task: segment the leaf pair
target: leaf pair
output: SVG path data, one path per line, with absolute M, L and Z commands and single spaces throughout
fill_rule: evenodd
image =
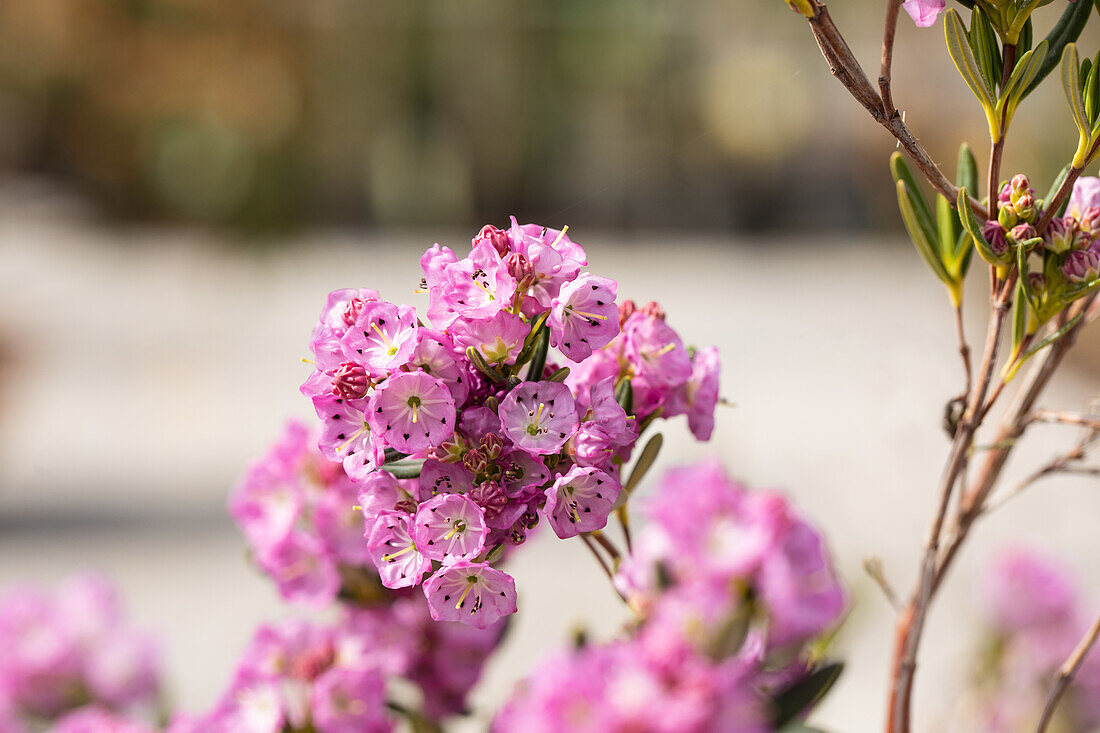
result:
M 953 207 L 953 203 L 942 196 L 937 196 L 935 218 L 910 168 L 900 153 L 894 153 L 890 160 L 891 173 L 896 183 L 899 208 L 909 236 L 922 259 L 947 288 L 953 304 L 957 306 L 961 302 L 962 287 L 973 250 L 960 213 L 964 210 L 972 218 L 968 202 L 964 199 L 958 212 Z M 977 187 L 977 166 L 973 154 L 965 143 L 959 149 L 957 177 L 957 185 L 974 191 Z
M 1003 59 L 993 36 L 993 30 L 986 16 L 979 8 L 975 8 L 972 17 L 972 30 L 967 31 L 958 13 L 953 9 L 946 12 L 944 25 L 948 51 L 958 71 L 983 108 L 988 123 L 991 140 L 995 143 L 1001 140 L 1026 92 L 1037 78 L 1048 55 L 1050 44 L 1046 39 L 1033 49 L 1024 52 L 1016 62 L 1006 83 L 998 90 L 999 81 L 1003 76 Z

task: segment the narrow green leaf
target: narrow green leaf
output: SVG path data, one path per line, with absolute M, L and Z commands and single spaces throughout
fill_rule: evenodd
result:
M 416 459 L 414 460 L 401 460 L 386 464 L 381 469 L 399 479 L 418 478 L 424 463 L 424 459 Z
M 1002 254 L 994 253 L 982 232 L 982 223 L 977 220 L 969 206 L 968 195 L 965 188 L 960 190 L 957 207 L 963 227 L 969 234 L 983 259 L 991 264 L 1002 266 L 1009 264 L 1012 260 L 1011 249 Z
M 631 378 L 627 377 L 622 379 L 615 389 L 615 397 L 617 402 L 628 415 L 633 415 L 633 391 Z
M 480 372 L 496 383 L 504 383 L 506 379 L 499 369 L 487 362 L 484 357 L 476 347 L 471 346 L 466 349 L 467 357 Z
M 944 265 L 947 272 L 953 274 L 955 267 L 955 250 L 958 236 L 962 231 L 961 222 L 951 203 L 945 197 L 937 194 L 936 203 L 936 216 L 938 232 L 939 258 Z
M 844 669 L 843 663 L 837 662 L 821 666 L 777 694 L 773 701 L 774 707 L 773 723 L 776 728 L 780 728 L 792 721 L 818 701 L 822 699 L 835 683 Z
M 1075 2 L 1068 2 L 1059 20 L 1045 38 L 1049 45 L 1048 55 L 1035 78 L 1026 90 L 1022 97 L 1029 95 L 1054 69 L 1060 62 L 1063 52 L 1067 45 L 1076 41 L 1080 36 L 1091 15 L 1092 8 L 1088 2 Z
M 898 203 L 902 218 L 910 238 L 921 257 L 937 277 L 946 284 L 952 284 L 952 279 L 940 258 L 939 250 L 934 244 L 938 239 L 929 237 L 928 233 L 920 223 L 913 204 L 913 200 L 904 181 L 898 180 L 897 185 Z
M 1050 188 L 1044 200 L 1045 204 L 1053 201 L 1058 191 L 1068 176 L 1071 166 L 1067 165 L 1063 167 Z M 1068 197 L 1062 203 L 1058 211 L 1055 212 L 1055 216 L 1063 216 L 1068 204 Z
M 623 490 L 627 493 L 632 492 L 652 466 L 658 455 L 663 444 L 663 437 L 661 433 L 656 433 L 649 440 L 639 455 L 627 480 L 623 486 Z
M 978 186 L 978 171 L 977 162 L 971 149 L 967 143 L 963 142 L 960 146 L 958 155 L 957 164 L 956 185 L 960 187 L 964 187 L 971 191 L 976 191 Z
M 1091 126 L 1097 122 L 1097 112 L 1100 107 L 1100 79 L 1097 66 L 1092 63 L 1091 59 L 1085 59 L 1082 65 L 1088 67 L 1087 71 L 1080 76 L 1084 78 L 1083 89 L 1083 99 L 1086 116 Z
M 1034 41 L 1034 29 L 1032 19 L 1029 14 L 1021 30 L 1017 44 L 1018 53 L 1021 54 L 1031 49 Z
M 1071 43 L 1066 46 L 1062 56 L 1061 71 L 1061 79 L 1063 90 L 1071 111 L 1075 124 L 1082 135 L 1087 136 L 1091 130 L 1081 95 L 1081 88 L 1078 56 L 1075 44 Z
M 1028 311 L 1028 307 L 1027 300 L 1021 279 L 1017 283 L 1012 316 L 1012 354 L 1016 353 L 1024 337 L 1026 330 Z
M 986 110 L 988 116 L 994 108 L 993 93 L 983 77 L 976 60 L 967 40 L 966 31 L 961 19 L 955 9 L 950 9 L 946 12 L 944 21 L 945 33 L 949 53 L 956 67 L 972 92 Z
M 542 337 L 542 333 L 549 315 L 549 310 L 536 318 L 532 325 L 531 329 L 524 341 L 524 344 L 515 361 L 515 366 L 519 367 L 528 362 L 532 357 Z
M 998 106 L 1002 111 L 1005 127 L 1010 123 L 1026 89 L 1037 75 L 1042 64 L 1046 57 L 1049 48 L 1045 39 L 1034 49 L 1028 52 L 1021 57 L 1002 93 Z
M 1063 326 L 1059 329 L 1045 338 L 1022 355 L 1012 366 L 1011 370 L 1006 373 L 1004 377 L 1006 382 L 1011 380 L 1023 364 L 1033 356 L 1062 337 L 1075 327 L 1080 322 L 1084 315 L 1083 311 L 1071 319 Z
M 975 7 L 972 14 L 970 30 L 968 34 L 968 40 L 986 82 L 990 89 L 996 89 L 1000 79 L 1002 62 L 1000 50 L 996 40 L 996 36 L 986 13 L 979 7 Z
M 975 248 L 972 244 L 971 238 L 968 232 L 964 229 L 960 234 L 959 238 L 956 243 L 955 259 L 958 263 L 956 270 L 961 280 L 968 271 L 972 257 Z
M 526 376 L 527 381 L 540 381 L 544 371 L 549 348 L 549 343 L 550 333 L 548 327 L 541 330 L 539 338 L 533 351 L 529 367 Z
M 551 374 L 547 379 L 547 381 L 556 382 L 563 382 L 568 376 L 570 372 L 570 367 L 561 367 Z
M 393 448 L 388 447 L 384 449 L 384 463 L 388 463 L 407 458 L 407 455 Z

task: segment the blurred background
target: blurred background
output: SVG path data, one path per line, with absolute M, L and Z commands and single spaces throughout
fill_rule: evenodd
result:
M 181 706 L 195 711 L 210 706 L 256 621 L 286 614 L 266 580 L 246 565 L 243 542 L 224 513 L 225 496 L 246 462 L 278 434 L 284 418 L 312 413 L 298 391 L 310 328 L 328 290 L 370 285 L 392 300 L 413 302 L 419 252 L 436 241 L 460 249 L 483 223 L 506 224 L 508 215 L 569 230 L 588 250 L 592 270 L 618 279 L 623 297 L 661 301 L 686 340 L 722 348 L 724 392 L 738 407 L 722 411 L 712 445 L 691 444 L 684 425 L 669 424 L 663 466 L 713 453 L 752 484 L 786 487 L 827 533 L 854 596 L 852 618 L 839 643 L 851 666 L 817 722 L 838 732 L 879 729 L 893 613 L 859 570 L 864 556 L 881 555 L 896 586 L 908 588 L 932 505 L 931 491 L 948 445 L 938 424 L 944 401 L 962 388 L 948 303 L 901 233 L 886 161 L 894 143 L 833 80 L 805 25 L 779 0 L 237 0 L 7 0 L 0 4 L 0 584 L 24 578 L 50 583 L 72 570 L 96 566 L 118 578 L 139 620 L 166 633 L 168 669 Z M 1095 532 L 1081 519 L 1100 510 L 1096 486 L 1078 477 L 1043 484 L 984 523 L 933 617 L 919 695 L 925 730 L 942 730 L 968 672 L 969 639 L 979 612 L 973 586 L 992 551 L 1021 536 L 1067 560 L 1097 590 Z M 609 636 L 624 617 L 583 549 L 542 538 L 516 560 L 523 614 L 510 644 L 482 684 L 476 721 L 483 721 L 519 673 L 581 624 Z M 985 121 L 943 51 L 942 28 L 919 30 L 903 15 L 895 58 L 895 100 L 926 147 L 950 172 L 961 138 L 986 156 Z M 1028 172 L 1041 194 L 1075 146 L 1072 122 L 1055 82 L 1035 93 L 1016 116 L 1004 170 Z M 830 9 L 866 68 L 878 68 L 882 3 L 837 0 Z M 1095 333 L 1051 394 L 1049 406 L 1080 410 L 1099 389 Z M 1078 437 L 1046 427 L 1012 465 L 1021 474 Z M 985 325 L 979 272 L 967 321 L 974 334 Z M 1045 32 L 1061 8 L 1054 4 L 1036 13 L 1037 35 Z M 1094 18 L 1080 45 L 1095 52 L 1100 24 Z

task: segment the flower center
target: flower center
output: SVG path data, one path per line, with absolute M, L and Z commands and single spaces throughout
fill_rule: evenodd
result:
M 387 356 L 395 356 L 398 350 L 389 340 L 385 333 L 380 329 L 377 323 L 373 323 L 370 325 L 383 341 L 387 348 Z
M 408 398 L 407 403 L 412 412 L 412 421 L 414 424 L 418 422 L 418 410 L 421 405 L 421 401 L 419 397 L 415 395 L 413 395 Z
M 526 429 L 530 436 L 537 436 L 542 433 L 546 432 L 545 428 L 540 427 L 539 423 L 545 408 L 545 403 L 540 402 L 538 408 L 537 412 L 533 414 L 533 419 Z
M 461 594 L 455 607 L 457 609 L 461 609 L 467 596 L 478 580 L 476 576 L 467 576 L 467 582 L 468 584 Z

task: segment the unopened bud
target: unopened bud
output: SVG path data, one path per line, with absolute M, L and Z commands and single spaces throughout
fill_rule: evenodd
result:
M 1018 196 L 1025 193 L 1029 193 L 1031 189 L 1028 177 L 1024 174 L 1016 174 L 1011 180 L 1010 185 L 1013 193 L 1014 193 Z
M 618 305 L 620 328 L 637 309 L 636 303 L 631 300 L 624 300 Z
M 982 226 L 982 233 L 995 255 L 1004 255 L 1008 250 L 1009 245 L 1004 227 L 998 221 L 989 220 Z
M 528 258 L 521 253 L 514 252 L 507 255 L 505 259 L 507 271 L 518 283 L 517 289 L 526 290 L 534 282 L 534 269 L 532 264 Z
M 1018 223 L 1019 219 L 1014 208 L 1010 203 L 1003 204 L 999 210 L 997 220 L 999 224 L 1007 230 L 1013 228 Z
M 662 321 L 665 320 L 666 313 L 656 301 L 650 301 L 641 309 L 643 313 L 654 319 Z
M 1009 237 L 1013 242 L 1020 243 L 1036 237 L 1037 235 L 1035 228 L 1031 224 L 1021 223 L 1012 228 L 1009 233 Z
M 519 545 L 526 541 L 526 531 L 521 527 L 513 527 L 509 536 L 509 542 L 513 545 Z
M 480 442 L 481 449 L 489 459 L 496 459 L 500 454 L 503 447 L 503 439 L 498 435 L 494 433 L 484 435 Z
M 480 231 L 473 240 L 472 244 L 475 246 L 482 242 L 489 242 L 502 258 L 509 252 L 510 244 L 509 238 L 507 233 L 491 225 L 486 225 Z
M 1016 215 L 1020 221 L 1030 222 L 1033 221 L 1037 213 L 1033 196 L 1029 194 L 1022 194 L 1013 205 Z
M 407 498 L 396 503 L 394 508 L 398 511 L 407 512 L 405 513 L 414 514 L 417 510 L 418 504 L 413 498 Z
M 333 379 L 333 393 L 348 399 L 359 399 L 365 396 L 371 384 L 363 366 L 353 362 L 344 362 L 335 371 Z
M 526 511 L 521 517 L 519 521 L 526 529 L 532 529 L 538 525 L 539 521 L 539 516 L 537 512 L 531 511 Z
M 1060 270 L 1070 282 L 1077 283 L 1091 282 L 1100 276 L 1100 258 L 1092 249 L 1084 249 L 1071 252 Z
M 342 316 L 343 322 L 349 326 L 353 326 L 365 304 L 365 300 L 355 295 L 346 302 Z
M 487 458 L 479 449 L 470 449 L 465 452 L 462 457 L 462 462 L 465 467 L 473 473 L 476 474 L 484 470 L 487 465 Z

